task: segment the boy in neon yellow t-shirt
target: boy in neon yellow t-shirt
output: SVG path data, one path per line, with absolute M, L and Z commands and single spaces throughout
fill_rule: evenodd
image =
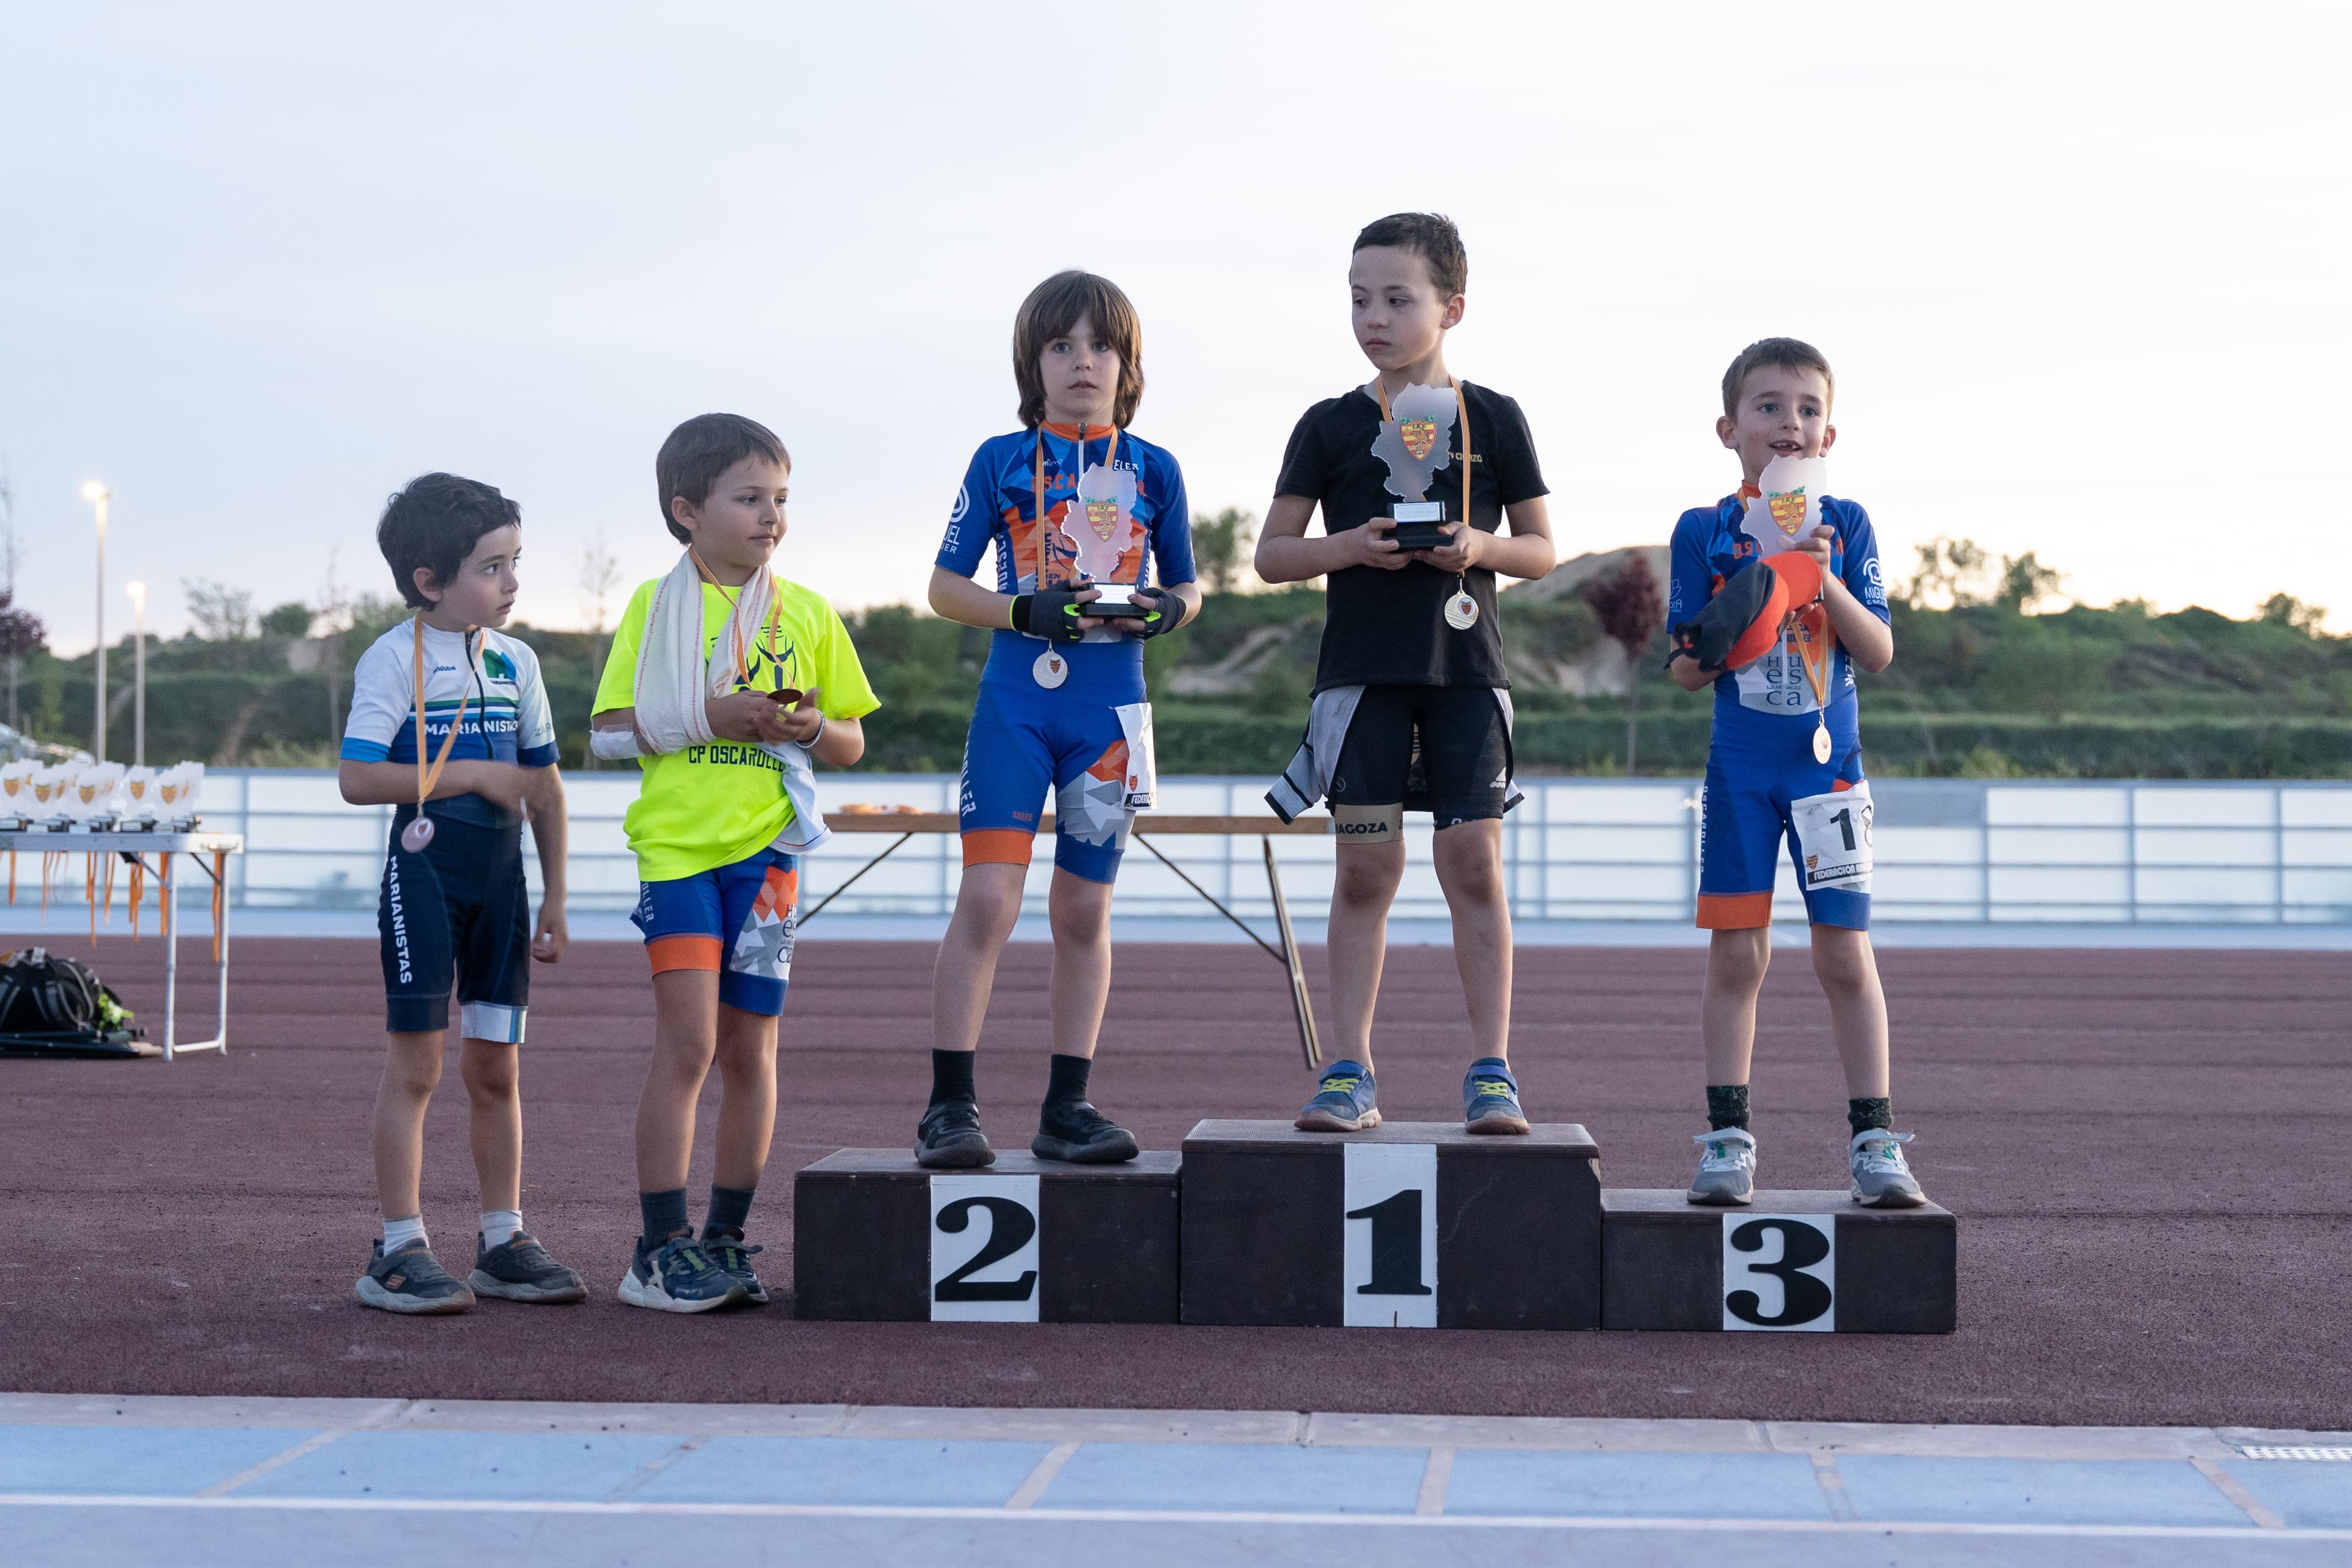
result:
M 750 1264 L 743 1229 L 774 1129 L 777 1026 L 789 980 L 799 853 L 824 839 L 809 762 L 848 767 L 864 754 L 861 716 L 878 707 L 843 623 L 820 595 L 772 575 L 768 563 L 783 535 L 790 458 L 772 432 L 741 416 L 707 414 L 676 428 L 656 461 L 665 522 L 688 549 L 670 576 L 640 584 L 623 616 L 596 695 L 593 738 L 597 755 L 640 757 L 644 783 L 624 822 L 641 875 L 635 921 L 645 933 L 657 1003 L 655 1052 L 639 1105 L 635 1138 L 642 1230 L 618 1294 L 628 1304 L 688 1313 L 767 1297 Z M 686 1188 L 698 1095 L 715 1058 L 723 1087 L 710 1204 L 698 1244 L 688 1221 Z

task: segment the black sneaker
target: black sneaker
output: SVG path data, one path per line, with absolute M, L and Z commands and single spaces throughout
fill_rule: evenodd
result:
M 355 1294 L 363 1305 L 403 1314 L 446 1314 L 465 1311 L 476 1304 L 474 1292 L 442 1268 L 423 1238 L 410 1241 L 387 1257 L 379 1237 L 373 1244 L 371 1262 L 365 1273 L 355 1281 Z
M 704 1248 L 682 1232 L 652 1249 L 634 1248 L 632 1264 L 615 1293 L 625 1304 L 680 1313 L 698 1313 L 721 1308 L 744 1299 L 743 1285 L 720 1269 Z
M 966 1100 L 950 1100 L 929 1106 L 919 1123 L 916 1152 L 919 1164 L 927 1168 L 944 1169 L 977 1168 L 993 1163 L 995 1152 L 980 1129 L 976 1102 Z
M 715 1232 L 707 1230 L 700 1242 L 701 1247 L 723 1273 L 744 1288 L 746 1300 L 753 1304 L 766 1305 L 770 1299 L 749 1260 L 751 1256 L 765 1250 L 760 1245 L 746 1246 L 740 1233 L 730 1229 L 721 1229 Z
M 1033 1140 L 1032 1152 L 1037 1158 L 1080 1163 L 1112 1163 L 1136 1159 L 1139 1149 L 1132 1133 L 1110 1121 L 1085 1100 L 1065 1100 L 1041 1107 L 1039 1134 Z
M 483 1248 L 478 1233 L 478 1258 L 467 1282 L 477 1294 L 531 1303 L 570 1303 L 583 1300 L 588 1293 L 583 1280 L 574 1270 L 555 1261 L 534 1237 L 519 1230 L 497 1247 Z

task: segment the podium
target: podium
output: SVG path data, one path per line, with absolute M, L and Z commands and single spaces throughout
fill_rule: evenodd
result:
M 1611 1189 L 1602 1193 L 1602 1326 L 1611 1330 L 1923 1333 L 1952 1333 L 1957 1322 L 1957 1218 L 1937 1205 L 1906 1210 L 1864 1209 L 1842 1191 L 1759 1191 L 1748 1207 L 1706 1207 L 1690 1205 L 1679 1190 Z
M 1597 1147 L 1580 1124 L 1538 1124 L 1528 1136 L 1469 1136 L 1459 1123 L 1390 1122 L 1366 1133 L 1301 1133 L 1286 1121 L 1205 1120 L 1182 1142 L 1181 1321 L 1224 1325 L 1593 1329 L 1601 1325 L 1601 1215 Z
M 969 1172 L 926 1171 L 902 1150 L 843 1150 L 800 1170 L 794 1180 L 795 1316 L 814 1320 L 1128 1323 L 1171 1323 L 1178 1321 L 1178 1155 L 1150 1152 L 1120 1165 L 1077 1165 L 1002 1152 L 992 1166 Z

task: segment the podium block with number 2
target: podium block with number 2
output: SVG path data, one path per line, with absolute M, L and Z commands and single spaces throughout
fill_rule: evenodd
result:
M 1182 1312 L 1186 1323 L 1315 1326 L 1593 1329 L 1600 1325 L 1600 1213 L 1597 1149 L 1580 1125 L 1539 1125 L 1527 1137 L 1471 1137 L 1456 1123 L 1390 1123 L 1360 1134 L 1301 1133 L 1284 1121 L 1202 1121 L 1183 1142 Z

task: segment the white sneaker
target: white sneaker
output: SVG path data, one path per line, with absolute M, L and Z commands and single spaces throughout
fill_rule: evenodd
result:
M 1848 1147 L 1853 1201 L 1874 1208 L 1911 1208 L 1924 1205 L 1927 1200 L 1906 1164 L 1901 1145 L 1911 1141 L 1914 1135 L 1871 1128 L 1853 1135 Z
M 1696 1175 L 1685 1196 L 1694 1205 L 1718 1206 L 1744 1205 L 1753 1202 L 1756 1140 L 1747 1130 L 1726 1128 L 1693 1137 L 1703 1150 Z

